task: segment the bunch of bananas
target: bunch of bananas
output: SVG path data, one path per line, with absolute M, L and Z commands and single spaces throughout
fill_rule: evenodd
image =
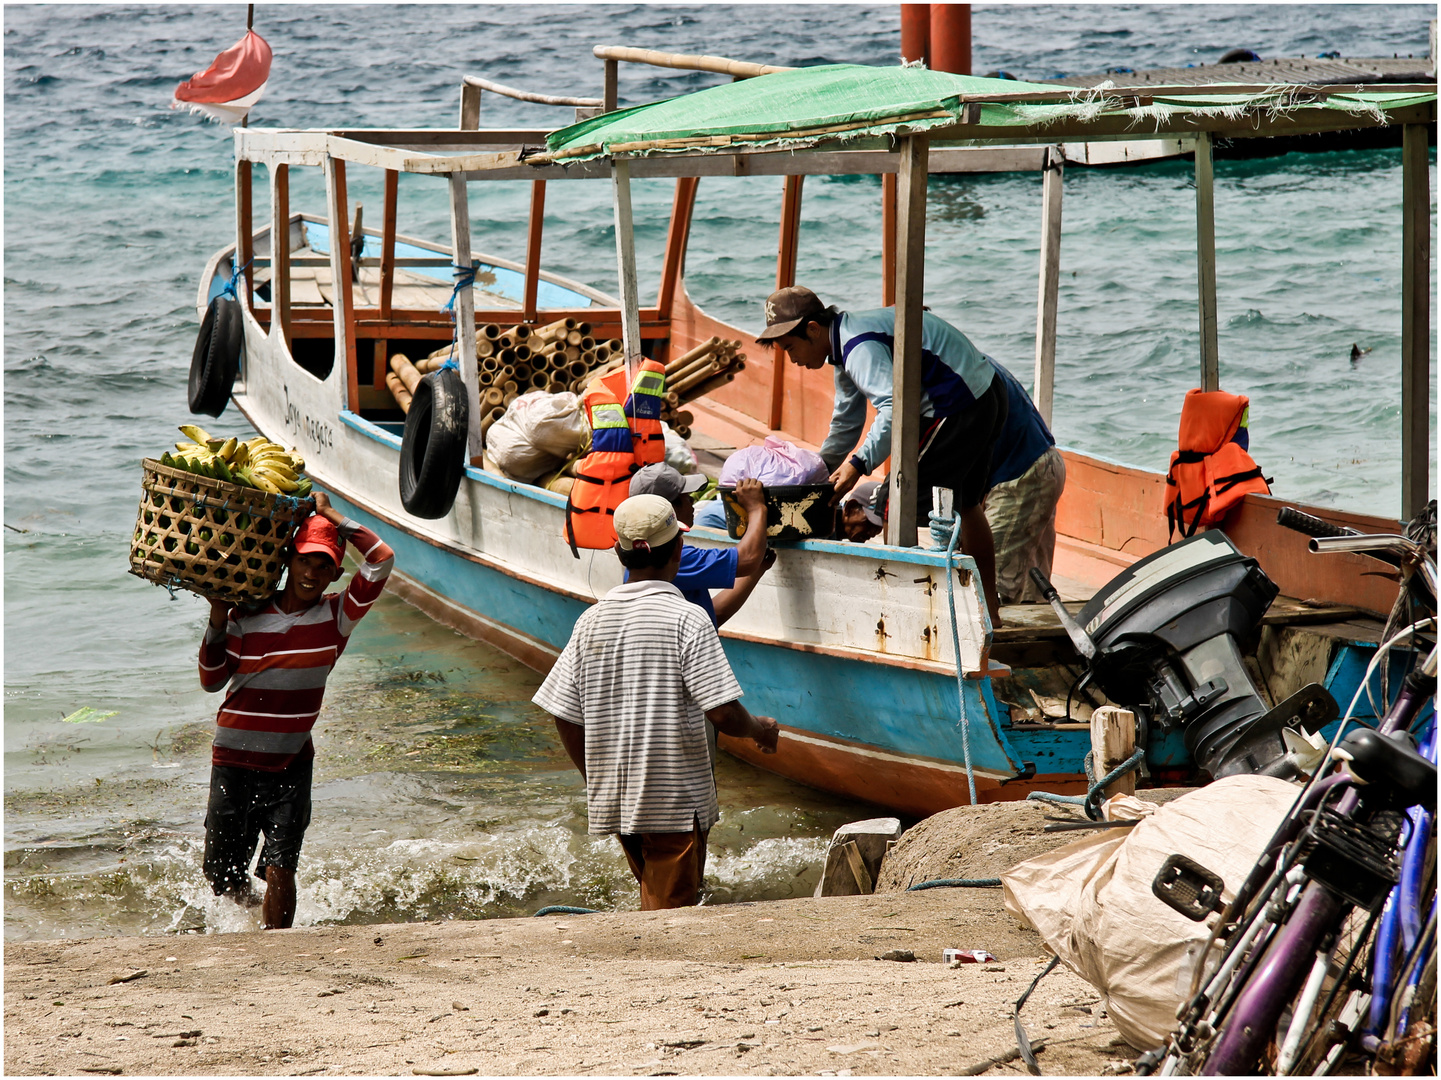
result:
M 288 494 L 300 499 L 311 493 L 311 480 L 301 475 L 305 462 L 297 450 L 287 450 L 261 436 L 242 442 L 233 437 L 218 440 L 197 425 L 181 425 L 179 429 L 190 441 L 176 443 L 176 454 L 166 453 L 159 459 L 161 465 L 195 473 L 209 478 L 251 487 L 273 494 Z

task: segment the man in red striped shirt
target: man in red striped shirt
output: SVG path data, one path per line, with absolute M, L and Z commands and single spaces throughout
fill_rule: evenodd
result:
M 261 832 L 266 837 L 254 874 L 267 883 L 262 912 L 265 929 L 291 927 L 296 907 L 295 873 L 303 837 L 310 820 L 313 749 L 310 732 L 319 714 L 327 677 L 346 646 L 352 629 L 381 593 L 394 561 L 393 551 L 371 531 L 333 510 L 325 493 L 315 493 L 316 512 L 296 530 L 285 588 L 256 607 L 234 607 L 214 599 L 199 658 L 200 681 L 206 692 L 229 687 L 217 717 L 203 869 L 214 890 L 250 907 L 257 903 L 246 870 Z M 345 541 L 352 543 L 364 560 L 343 593 L 323 592 L 341 576 Z

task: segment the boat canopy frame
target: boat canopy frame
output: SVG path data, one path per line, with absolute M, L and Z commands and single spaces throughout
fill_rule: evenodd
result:
M 386 171 L 380 316 L 389 319 L 394 266 L 395 207 L 398 173 L 444 176 L 449 184 L 453 251 L 458 273 L 471 265 L 467 184 L 473 181 L 526 180 L 533 182 L 523 318 L 534 319 L 545 184 L 550 180 L 609 179 L 612 185 L 624 349 L 633 374 L 640 361 L 643 316 L 638 297 L 630 197 L 631 179 L 678 178 L 676 211 L 700 177 L 777 175 L 787 179 L 777 284 L 792 283 L 800 182 L 807 175 L 879 174 L 894 181 L 895 239 L 886 266 L 893 260 L 896 319 L 891 494 L 885 542 L 902 547 L 916 537 L 916 457 L 918 448 L 926 193 L 929 173 L 1040 168 L 1058 174 L 1044 194 L 1043 259 L 1038 325 L 1036 397 L 1049 421 L 1054 355 L 1054 282 L 1047 314 L 1046 279 L 1059 244 L 1059 157 L 1049 150 L 1061 143 L 1173 138 L 1188 140 L 1195 158 L 1201 387 L 1219 388 L 1212 150 L 1215 139 L 1266 139 L 1392 125 L 1402 125 L 1402 518 L 1417 514 L 1430 496 L 1430 192 L 1428 134 L 1436 122 L 1436 91 L 1430 86 L 1215 86 L 1106 88 L 1102 96 L 1068 87 L 1016 88 L 1005 80 L 965 79 L 972 90 L 948 97 L 946 108 L 785 133 L 783 147 L 698 127 L 685 138 L 582 146 L 584 161 L 564 158 L 566 129 L 236 129 L 237 265 L 247 266 L 253 254 L 250 196 L 251 162 L 270 167 L 272 222 L 289 220 L 287 168 L 318 165 L 325 171 L 334 281 L 351 280 L 345 169 L 348 162 Z M 337 289 L 336 338 L 346 348 L 350 408 L 358 409 L 353 302 L 348 289 Z M 461 333 L 458 342 L 463 377 L 473 399 L 478 391 L 474 335 Z M 275 248 L 275 313 L 283 334 L 290 315 L 283 301 L 283 243 Z M 756 77 L 785 79 L 812 68 L 737 74 L 737 82 L 697 93 L 720 96 Z M 457 325 L 474 326 L 475 311 L 471 289 L 456 290 Z M 603 114 L 571 126 L 588 129 L 669 103 Z M 476 462 L 481 454 L 478 401 L 471 400 L 469 452 Z M 614 64 L 631 56 L 606 56 L 606 107 L 615 105 Z M 1020 105 L 1049 105 L 1040 119 L 1016 122 Z M 678 273 L 669 241 L 662 293 Z M 1177 98 L 1194 107 L 1156 107 L 1157 101 Z M 1344 109 L 1328 104 L 1341 95 L 1352 100 Z M 461 120 L 478 122 L 478 102 Z M 1052 351 L 1043 357 L 1047 319 Z M 673 211 L 670 241 L 677 239 L 677 214 Z M 1224 103 L 1196 102 L 1197 97 L 1224 98 Z M 780 422 L 773 395 L 772 428 Z

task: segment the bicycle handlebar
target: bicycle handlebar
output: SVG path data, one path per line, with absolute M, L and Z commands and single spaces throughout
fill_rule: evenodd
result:
M 1278 512 L 1277 523 L 1284 527 L 1315 538 L 1324 538 L 1361 535 L 1358 531 L 1335 525 L 1322 519 L 1299 511 L 1291 507 L 1284 507 Z

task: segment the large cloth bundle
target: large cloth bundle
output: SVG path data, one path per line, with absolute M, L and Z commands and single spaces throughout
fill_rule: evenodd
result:
M 757 479 L 766 487 L 807 485 L 825 483 L 829 476 L 829 471 L 819 455 L 774 436 L 768 436 L 761 445 L 742 448 L 731 455 L 724 464 L 719 479 L 721 486 L 732 487 L 741 479 Z
M 486 451 L 491 460 L 508 476 L 528 483 L 558 468 L 577 454 L 584 446 L 589 434 L 589 427 L 579 399 L 575 394 L 567 392 L 553 394 L 535 390 L 516 398 L 486 433 Z
M 1133 829 L 1104 831 L 1022 863 L 1001 875 L 1007 909 L 1023 923 L 1033 926 L 1059 959 L 1098 990 L 1119 1033 L 1134 1047 L 1145 1050 L 1161 1044 L 1176 1022 L 1176 1010 L 1189 992 L 1193 973 L 1210 932 L 1205 924 L 1191 921 L 1156 898 L 1150 887 L 1164 860 L 1180 852 L 1220 875 L 1227 884 L 1222 897 L 1228 904 L 1300 792 L 1292 783 L 1269 777 L 1246 775 L 1224 778 L 1152 811 L 1141 800 L 1122 796 L 1108 802 L 1108 817 L 1124 818 L 1147 814 Z

